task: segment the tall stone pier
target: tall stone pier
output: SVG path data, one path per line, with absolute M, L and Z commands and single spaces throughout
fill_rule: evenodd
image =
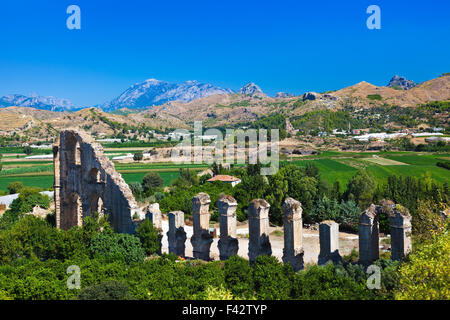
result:
M 320 223 L 319 227 L 320 247 L 320 251 L 318 259 L 318 264 L 323 265 L 330 261 L 337 263 L 343 261 L 339 253 L 339 224 L 331 220 L 327 220 Z
M 272 253 L 270 241 L 269 236 L 269 213 L 270 205 L 263 199 L 256 199 L 251 201 L 248 210 L 249 237 L 249 241 L 248 254 L 250 263 L 254 263 L 256 259 L 259 255 L 271 255 Z
M 283 217 L 284 223 L 284 246 L 282 259 L 284 263 L 290 263 L 295 271 L 303 269 L 304 265 L 303 258 L 304 252 L 302 239 L 303 235 L 302 224 L 302 208 L 300 202 L 291 198 L 287 198 L 284 202 L 282 207 L 284 215 Z
M 175 211 L 168 214 L 169 222 L 169 231 L 167 232 L 168 240 L 169 253 L 173 253 L 178 256 L 185 257 L 185 249 L 186 233 L 184 229 L 184 213 L 181 211 Z
M 148 206 L 146 213 L 146 218 L 147 218 L 152 222 L 154 227 L 158 229 L 162 229 L 162 216 L 159 205 L 158 203 L 153 203 Z
M 412 249 L 411 235 L 412 231 L 411 216 L 406 208 L 400 207 L 398 205 L 389 213 L 391 236 L 391 260 L 402 260 Z
M 193 249 L 193 254 L 194 258 L 201 259 L 206 261 L 210 260 L 210 247 L 213 241 L 213 236 L 210 234 L 209 229 L 210 214 L 209 212 L 210 198 L 208 194 L 204 193 L 200 193 L 192 199 L 193 211 L 193 235 L 191 238 L 191 242 Z
M 218 247 L 220 255 L 220 260 L 225 260 L 232 256 L 237 254 L 239 246 L 238 240 L 236 234 L 236 215 L 237 203 L 235 199 L 229 195 L 225 195 L 220 197 L 217 203 L 220 219 L 220 238 L 218 242 Z
M 361 214 L 359 222 L 359 262 L 362 264 L 368 265 L 375 261 L 379 259 L 379 231 L 378 214 L 382 208 L 380 206 L 376 206 L 373 204 Z

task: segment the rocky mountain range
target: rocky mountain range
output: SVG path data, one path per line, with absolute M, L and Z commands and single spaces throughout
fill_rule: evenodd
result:
M 173 101 L 186 102 L 216 94 L 226 94 L 233 93 L 233 91 L 229 89 L 225 89 L 208 84 L 204 84 L 197 81 L 187 81 L 180 84 L 176 84 L 154 79 L 148 79 L 141 83 L 136 84 L 127 89 L 118 97 L 100 107 L 108 112 L 123 108 L 136 109 L 142 108 L 142 109 L 157 105 L 161 105 L 167 102 Z
M 430 101 L 445 100 L 450 99 L 449 76 L 444 76 L 418 84 L 403 77 L 394 76 L 387 86 L 375 86 L 364 81 L 352 86 L 336 91 L 331 91 L 326 94 L 320 94 L 313 92 L 308 92 L 301 96 L 280 92 L 273 98 L 266 95 L 259 86 L 252 82 L 246 84 L 237 92 L 197 81 L 187 81 L 179 84 L 153 79 L 149 79 L 131 86 L 116 98 L 109 102 L 94 107 L 107 112 L 117 111 L 123 114 L 136 113 L 147 111 L 183 121 L 202 114 L 210 120 L 226 116 L 229 121 L 233 121 L 241 116 L 248 118 L 255 118 L 261 111 L 265 112 L 265 106 L 280 101 L 291 103 L 300 99 L 304 102 L 310 102 L 307 109 L 304 105 L 298 112 L 302 112 L 310 108 L 320 107 L 335 108 L 345 98 L 357 99 L 362 107 L 371 106 L 376 102 L 402 106 L 412 106 Z M 83 109 L 66 99 L 39 96 L 35 94 L 28 96 L 16 94 L 0 97 L 0 108 L 5 108 L 13 106 L 60 112 L 71 112 Z M 368 99 L 368 96 L 381 97 L 377 100 Z M 231 106 L 230 111 L 226 106 Z
M 63 99 L 52 97 L 43 97 L 36 94 L 31 94 L 30 96 L 26 96 L 18 94 L 10 94 L 0 98 L 0 107 L 20 106 L 24 107 L 28 107 L 42 110 L 55 111 L 74 111 L 80 109 L 67 99 Z
M 16 107 L 12 106 L 0 108 L 0 135 L 10 135 L 14 132 L 21 135 L 25 134 L 38 140 L 47 137 L 54 136 L 55 130 L 70 127 L 79 127 L 99 136 L 114 134 L 120 127 L 119 123 L 137 126 L 143 125 L 161 130 L 177 128 L 189 128 L 194 121 L 202 120 L 204 127 L 234 127 L 247 124 L 268 115 L 275 114 L 284 114 L 291 119 L 311 111 L 324 110 L 332 110 L 336 111 L 351 106 L 359 110 L 389 105 L 404 107 L 414 107 L 433 101 L 450 101 L 450 75 L 440 77 L 426 81 L 409 90 L 400 90 L 382 86 L 376 86 L 364 81 L 337 91 L 330 91 L 322 93 L 314 92 L 308 92 L 301 96 L 281 95 L 275 97 L 261 96 L 261 92 L 256 85 L 249 84 L 241 93 L 224 94 L 223 91 L 186 102 L 180 101 L 170 101 L 150 108 L 140 109 L 123 108 L 112 113 L 105 112 L 99 108 L 87 108 L 74 112 L 60 112 L 39 110 L 32 107 Z M 8 105 L 12 103 L 12 98 L 1 100 Z M 29 101 L 22 97 L 22 102 Z M 43 100 L 49 103 L 53 101 Z

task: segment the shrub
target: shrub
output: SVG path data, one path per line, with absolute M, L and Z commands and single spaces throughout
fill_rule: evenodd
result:
M 274 256 L 261 255 L 257 257 L 254 267 L 253 265 L 253 277 L 257 299 L 269 300 L 288 299 L 290 295 L 291 285 L 291 280 L 289 276 L 289 267 L 293 273 L 292 267 L 288 264 L 284 265 L 277 260 Z
M 399 288 L 395 293 L 395 298 L 403 300 L 434 300 L 439 299 L 446 300 L 450 300 L 450 282 L 449 278 L 450 272 L 450 234 L 447 232 L 433 238 L 431 242 L 425 244 L 421 247 L 417 249 L 409 255 L 409 262 L 403 263 L 400 267 L 399 271 L 400 275 L 400 283 Z
M 7 188 L 10 194 L 14 194 L 19 193 L 23 186 L 22 182 L 16 181 L 18 182 L 10 182 L 7 186 Z
M 450 161 L 447 161 L 443 162 L 438 162 L 435 164 L 439 167 L 446 168 L 444 169 L 450 170 Z
M 244 298 L 249 298 L 253 296 L 254 292 L 254 288 L 252 274 L 252 269 L 250 266 L 249 261 L 239 256 L 235 255 L 226 260 L 224 264 L 224 270 L 225 282 L 227 286 L 231 291 L 234 296 Z
M 143 153 L 141 152 L 136 152 L 133 156 L 133 160 L 135 161 L 139 161 L 143 160 Z
M 143 223 L 137 228 L 136 232 L 147 255 L 151 255 L 155 253 L 161 254 L 161 245 L 162 247 L 161 241 L 163 236 L 160 229 L 154 228 L 153 223 L 149 219 L 145 219 Z
M 20 195 L 11 203 L 10 208 L 11 212 L 16 215 L 19 216 L 23 214 L 32 212 L 35 206 L 39 206 L 45 209 L 49 208 L 50 204 L 50 200 L 48 196 L 40 194 L 38 191 L 39 189 L 27 187 L 23 187 L 20 191 Z
M 129 298 L 128 286 L 122 282 L 114 281 L 108 281 L 97 285 L 95 285 L 85 288 L 79 293 L 78 298 L 80 300 L 128 300 Z
M 365 281 L 355 281 L 340 264 L 337 266 L 331 263 L 324 266 L 319 266 L 315 265 L 297 273 L 295 275 L 293 287 L 293 295 L 295 299 L 307 300 L 311 299 L 316 300 L 367 299 L 371 299 L 375 298 L 374 294 L 369 290 L 366 287 Z M 356 275 L 360 275 L 360 272 L 356 272 Z
M 108 261 L 115 261 L 113 260 L 125 261 L 126 263 L 143 261 L 145 255 L 145 251 L 142 247 L 139 238 L 128 234 L 116 233 L 108 234 L 103 232 L 94 236 L 91 241 L 89 249 L 93 257 L 98 257 L 106 259 Z
M 382 100 L 382 96 L 378 94 L 373 94 L 371 95 L 367 95 L 367 98 L 371 100 L 376 100 L 380 101 Z
M 208 286 L 205 291 L 205 295 L 204 299 L 207 300 L 232 300 L 234 299 L 233 294 L 222 285 L 220 287 Z
M 30 146 L 26 146 L 23 148 L 23 152 L 27 155 L 30 155 L 33 151 L 33 150 Z

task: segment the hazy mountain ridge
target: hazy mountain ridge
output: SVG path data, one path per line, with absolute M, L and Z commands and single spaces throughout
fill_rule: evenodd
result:
M 45 97 L 34 94 L 27 96 L 19 94 L 10 94 L 0 98 L 0 107 L 4 107 L 17 106 L 33 108 L 44 110 L 53 111 L 73 111 L 81 109 L 80 107 L 76 106 L 70 101 L 68 99 L 64 99 L 52 97 Z
M 121 95 L 110 102 L 103 105 L 102 109 L 109 112 L 115 110 L 123 108 L 133 109 L 140 108 L 146 108 L 157 105 L 161 105 L 168 102 L 173 101 L 189 102 L 196 99 L 217 94 L 226 94 L 233 93 L 233 91 L 229 89 L 225 89 L 208 84 L 204 84 L 197 81 L 187 81 L 180 84 L 176 84 L 154 79 L 149 79 L 141 83 L 136 84 L 124 91 Z

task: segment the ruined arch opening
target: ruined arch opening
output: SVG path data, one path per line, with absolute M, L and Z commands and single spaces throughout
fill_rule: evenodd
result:
M 101 183 L 102 181 L 101 177 L 101 173 L 98 169 L 94 167 L 89 172 L 89 182 L 92 183 Z
M 89 215 L 93 217 L 96 212 L 100 215 L 98 216 L 103 216 L 104 212 L 103 201 L 101 197 L 96 194 L 92 194 L 89 201 Z
M 66 145 L 66 159 L 68 160 L 69 164 L 81 165 L 81 150 L 80 145 L 75 135 L 71 135 L 67 138 Z
M 67 209 L 64 215 L 61 216 L 62 221 L 61 222 L 61 227 L 67 230 L 74 226 L 82 226 L 82 202 L 80 197 L 77 193 L 73 193 L 68 197 Z

